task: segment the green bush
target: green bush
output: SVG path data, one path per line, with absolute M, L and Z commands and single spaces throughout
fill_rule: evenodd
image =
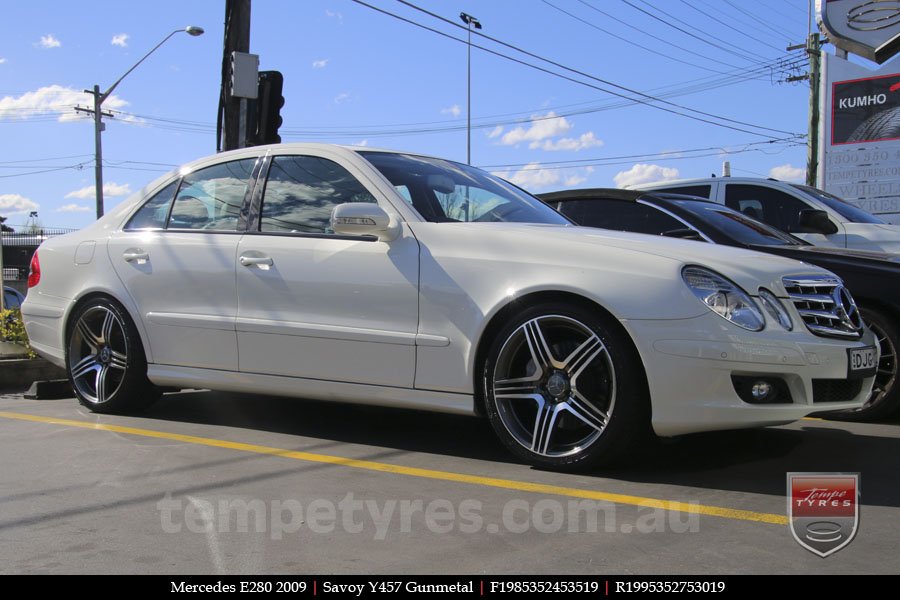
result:
M 37 356 L 30 346 L 20 311 L 17 309 L 0 310 L 0 339 L 21 345 L 25 348 L 28 358 L 36 358 Z

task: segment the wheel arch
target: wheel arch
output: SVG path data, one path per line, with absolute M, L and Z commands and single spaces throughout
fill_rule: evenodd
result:
M 152 354 L 142 320 L 138 318 L 133 306 L 128 302 L 123 300 L 108 290 L 102 289 L 86 289 L 73 300 L 64 316 L 62 331 L 62 350 L 67 353 L 68 343 L 73 317 L 82 306 L 93 299 L 105 299 L 116 303 L 123 308 L 135 327 L 148 363 L 152 363 Z
M 495 336 L 517 312 L 525 308 L 546 303 L 555 303 L 575 305 L 597 313 L 606 325 L 618 332 L 629 345 L 628 350 L 632 353 L 640 368 L 643 385 L 647 386 L 645 365 L 631 335 L 618 319 L 604 306 L 591 299 L 573 292 L 560 290 L 542 290 L 528 293 L 515 298 L 498 308 L 491 316 L 479 336 L 474 355 L 473 369 L 474 411 L 479 416 L 485 416 L 485 393 L 482 380 L 485 361 Z

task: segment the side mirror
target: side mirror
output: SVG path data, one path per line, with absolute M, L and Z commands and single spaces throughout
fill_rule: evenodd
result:
M 401 229 L 381 207 L 373 203 L 344 203 L 334 207 L 331 218 L 331 227 L 336 234 L 341 235 L 364 236 L 374 236 L 380 241 L 390 241 L 397 238 Z
M 676 229 L 668 230 L 661 233 L 661 236 L 700 241 L 703 239 L 698 231 L 690 228 L 680 228 Z
M 804 233 L 833 234 L 838 232 L 838 228 L 829 218 L 827 212 L 822 210 L 808 209 L 800 210 L 798 223 L 794 232 L 799 233 Z

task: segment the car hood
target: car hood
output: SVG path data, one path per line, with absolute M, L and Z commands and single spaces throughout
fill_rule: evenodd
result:
M 674 262 L 678 267 L 691 264 L 710 268 L 732 280 L 754 296 L 760 287 L 766 287 L 780 295 L 786 295 L 781 279 L 785 276 L 826 274 L 830 273 L 819 267 L 776 255 L 727 246 L 704 244 L 689 240 L 576 226 L 546 225 L 510 223 L 448 223 L 441 226 L 479 229 L 483 237 L 490 239 L 493 248 L 507 244 L 519 259 L 533 260 L 537 265 L 560 261 L 593 269 L 611 256 L 606 250 L 614 249 L 613 257 L 621 256 L 622 252 L 642 256 L 632 261 L 634 265 L 652 272 L 654 264 L 666 264 L 668 272 Z
M 886 261 L 900 266 L 900 254 L 876 251 L 811 245 L 797 246 L 790 248 L 803 253 L 827 255 L 847 259 L 849 261 Z
M 847 238 L 847 247 L 861 249 L 869 251 L 877 251 L 896 254 L 900 252 L 900 225 L 888 224 L 856 223 L 845 222 L 844 225 Z

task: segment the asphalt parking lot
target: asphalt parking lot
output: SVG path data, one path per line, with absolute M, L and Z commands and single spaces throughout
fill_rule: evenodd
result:
M 277 573 L 696 574 L 773 573 L 900 573 L 900 420 L 876 425 L 807 419 L 785 427 L 696 435 L 662 442 L 630 467 L 583 476 L 545 472 L 515 462 L 496 441 L 486 421 L 463 417 L 203 391 L 170 393 L 147 412 L 135 417 L 95 416 L 72 400 L 26 400 L 19 393 L 0 396 L 0 573 Z M 861 472 L 862 503 L 859 533 L 849 546 L 824 560 L 799 547 L 787 528 L 785 482 L 787 471 Z

